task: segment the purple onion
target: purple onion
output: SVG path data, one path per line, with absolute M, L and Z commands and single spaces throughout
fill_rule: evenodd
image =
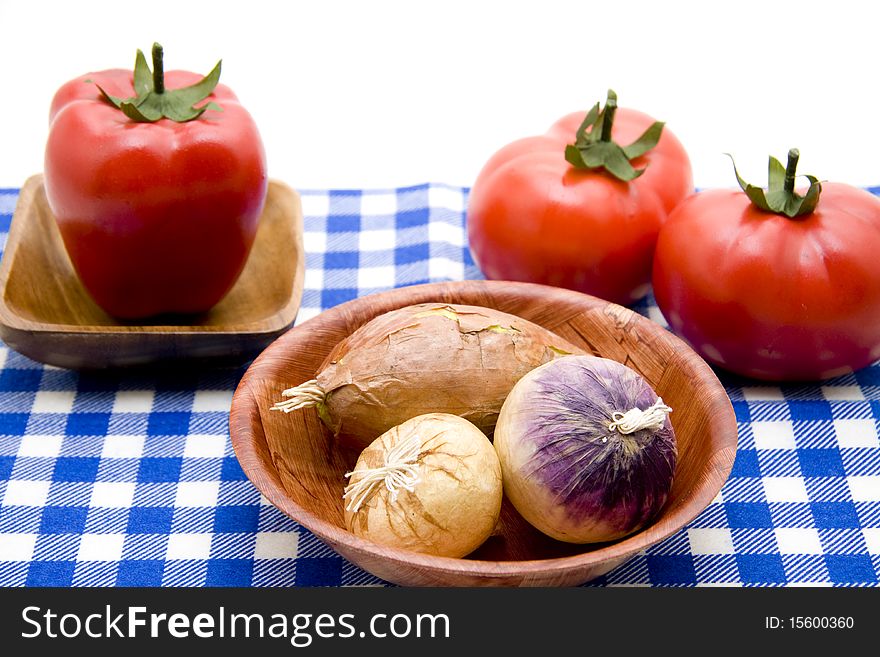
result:
M 503 405 L 494 435 L 494 444 L 501 463 L 504 492 L 521 515 L 540 531 L 559 540 L 575 543 L 603 542 L 621 538 L 645 526 L 665 504 L 671 487 L 677 459 L 675 435 L 668 417 L 670 410 L 641 375 L 616 361 L 592 356 L 569 356 L 549 362 L 529 372 L 516 384 Z

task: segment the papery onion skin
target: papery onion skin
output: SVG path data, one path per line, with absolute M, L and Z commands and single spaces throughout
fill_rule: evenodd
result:
M 658 429 L 641 429 L 627 436 L 612 428 L 613 412 L 625 412 L 635 407 L 646 410 L 659 398 L 644 378 L 635 371 L 615 361 L 592 356 L 567 356 L 534 369 L 516 384 L 503 405 L 494 436 L 494 445 L 500 459 L 505 493 L 522 517 L 542 532 L 559 540 L 578 544 L 617 540 L 645 526 L 665 504 L 672 485 L 677 458 L 675 435 L 668 416 Z

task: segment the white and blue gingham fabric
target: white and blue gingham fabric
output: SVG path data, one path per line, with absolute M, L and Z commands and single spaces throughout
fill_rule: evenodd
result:
M 228 437 L 228 413 L 232 393 L 245 367 L 136 374 L 122 370 L 87 374 L 44 366 L 0 345 L 0 586 L 345 586 L 383 583 L 347 562 L 260 497 L 236 462 Z M 719 373 L 737 411 L 739 442 L 734 468 L 720 495 L 685 529 L 589 584 L 676 586 L 709 585 L 756 586 L 796 585 L 877 586 L 880 574 L 880 365 L 817 385 L 771 386 Z M 433 184 L 390 190 L 302 191 L 307 269 L 299 323 L 329 307 L 362 295 L 408 284 L 481 277 L 468 254 L 464 226 L 467 189 Z M 4 243 L 18 193 L 0 189 L 0 249 Z M 650 297 L 634 308 L 658 322 L 664 321 Z

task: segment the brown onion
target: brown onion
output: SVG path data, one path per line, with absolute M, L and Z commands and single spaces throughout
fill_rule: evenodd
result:
M 527 372 L 562 355 L 583 352 L 549 330 L 519 317 L 488 308 L 456 304 L 426 303 L 397 309 L 374 318 L 338 344 L 320 367 L 315 379 L 281 392 L 283 398 L 272 408 L 289 412 L 315 405 L 322 420 L 334 434 L 362 449 L 379 435 L 413 417 L 434 411 L 462 416 L 489 435 L 493 430 L 503 402 L 515 383 Z

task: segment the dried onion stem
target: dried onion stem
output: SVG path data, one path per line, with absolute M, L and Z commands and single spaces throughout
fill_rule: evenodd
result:
M 298 386 L 284 390 L 281 394 L 285 399 L 274 404 L 270 410 L 279 410 L 288 413 L 303 408 L 312 407 L 322 403 L 325 399 L 325 393 L 318 384 L 316 379 L 312 379 Z
M 662 427 L 668 414 L 672 412 L 672 408 L 663 403 L 663 399 L 658 397 L 655 403 L 644 411 L 636 407 L 626 412 L 613 412 L 612 417 L 613 421 L 608 426 L 609 430 L 616 430 L 622 434 L 631 434 L 644 429 L 658 429 Z
M 361 470 L 346 473 L 345 477 L 350 478 L 356 474 L 361 476 L 357 481 L 353 481 L 346 486 L 343 499 L 347 500 L 346 511 L 357 512 L 362 505 L 373 493 L 378 485 L 383 483 L 389 492 L 392 502 L 396 501 L 400 488 L 413 492 L 415 484 L 419 482 L 417 460 L 420 452 L 421 441 L 418 435 L 414 435 L 400 442 L 385 454 L 385 466 Z

